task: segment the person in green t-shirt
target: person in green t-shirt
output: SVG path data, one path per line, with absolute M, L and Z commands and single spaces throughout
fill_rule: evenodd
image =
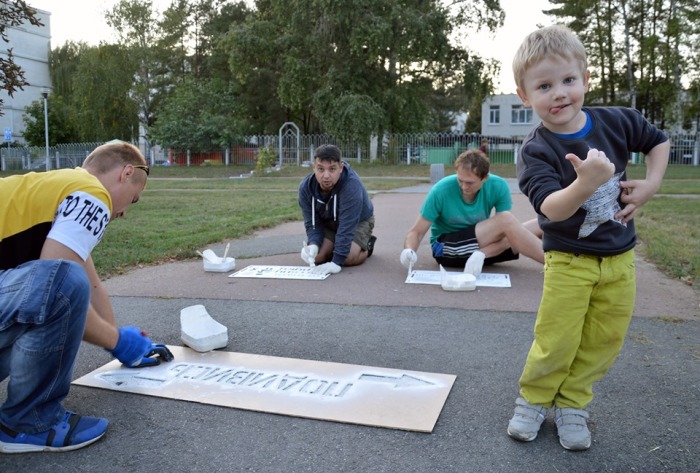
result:
M 483 265 L 517 259 L 520 253 L 540 263 L 544 263 L 540 229 L 535 218 L 522 224 L 511 212 L 512 202 L 509 186 L 503 178 L 489 173 L 490 163 L 485 154 L 477 149 L 471 149 L 461 154 L 455 161 L 456 174 L 444 178 L 433 186 L 422 205 L 419 216 L 405 237 L 404 248 L 400 256 L 401 264 L 411 268 L 417 261 L 416 250 L 429 229 L 433 256 L 440 265 L 451 267 L 464 267 L 465 271 L 479 276 Z

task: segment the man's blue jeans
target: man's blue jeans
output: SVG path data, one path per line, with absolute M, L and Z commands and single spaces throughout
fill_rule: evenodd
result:
M 73 261 L 57 260 L 35 260 L 12 269 L 0 271 L 0 381 L 10 375 L 7 391 L 7 398 L 0 408 L 0 422 L 13 430 L 26 433 L 36 433 L 47 430 L 65 415 L 65 410 L 61 404 L 69 391 L 74 364 L 83 335 L 90 298 L 90 284 L 83 267 Z

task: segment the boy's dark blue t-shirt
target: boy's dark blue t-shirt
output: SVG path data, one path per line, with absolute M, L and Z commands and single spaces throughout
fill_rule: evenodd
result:
M 613 216 L 622 209 L 620 182 L 627 179 L 625 171 L 631 152 L 648 153 L 652 148 L 668 139 L 666 135 L 648 122 L 638 110 L 620 107 L 583 108 L 589 119 L 590 130 L 564 136 L 553 133 L 540 124 L 533 129 L 524 140 L 520 150 L 517 166 L 519 187 L 529 199 L 538 215 L 539 224 L 544 233 L 543 246 L 545 251 L 553 250 L 601 256 L 620 254 L 635 247 L 636 237 L 633 221 L 623 224 Z M 540 210 L 543 200 L 552 193 L 567 187 L 577 178 L 573 165 L 564 157 L 570 152 L 584 160 L 590 148 L 602 150 L 615 166 L 615 172 L 612 178 L 602 186 L 569 219 L 559 222 L 554 222 L 545 217 Z

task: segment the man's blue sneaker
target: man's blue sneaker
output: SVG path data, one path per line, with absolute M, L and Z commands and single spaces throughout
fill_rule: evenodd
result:
M 55 452 L 75 450 L 91 444 L 103 436 L 108 426 L 108 420 L 104 418 L 81 416 L 67 411 L 65 416 L 48 430 L 34 434 L 18 433 L 0 423 L 0 453 L 18 453 L 51 451 Z

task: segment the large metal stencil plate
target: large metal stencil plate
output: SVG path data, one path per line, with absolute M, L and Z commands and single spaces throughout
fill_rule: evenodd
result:
M 125 368 L 115 360 L 76 380 L 72 384 L 153 396 L 300 417 L 431 433 L 456 378 L 452 375 L 249 354 L 217 351 L 200 353 L 185 347 L 169 346 L 176 359 L 152 368 L 134 369 Z
M 326 279 L 330 273 L 322 274 L 316 274 L 312 272 L 312 268 L 308 266 L 288 266 L 266 265 L 252 265 L 228 276 L 230 277 L 243 278 L 278 279 L 292 279 L 321 280 Z

